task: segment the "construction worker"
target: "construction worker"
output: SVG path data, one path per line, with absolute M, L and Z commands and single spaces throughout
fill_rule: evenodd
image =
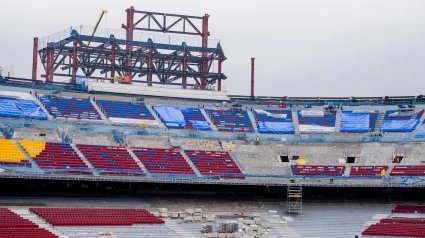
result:
M 256 140 L 256 141 L 257 146 L 260 142 L 260 139 L 257 135 Z

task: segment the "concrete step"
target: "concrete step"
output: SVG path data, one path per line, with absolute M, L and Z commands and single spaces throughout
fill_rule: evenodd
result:
M 109 121 L 105 114 L 103 112 L 94 100 L 93 102 L 91 98 L 90 101 L 91 103 L 100 115 L 102 120 L 107 121 Z
M 380 132 L 380 128 L 383 120 L 385 116 L 385 110 L 384 112 L 380 112 L 380 114 L 375 127 L 375 132 Z
M 174 231 L 175 233 L 183 238 L 197 238 L 197 236 L 186 230 L 181 226 L 178 225 L 176 221 L 172 220 L 167 218 L 168 219 L 164 219 L 165 223 L 165 227 L 166 226 L 170 229 Z
M 56 229 L 45 221 L 45 220 L 30 212 L 28 208 L 9 208 L 10 210 L 23 218 L 28 220 L 39 226 L 41 228 L 43 228 L 51 232 L 56 235 L 60 238 L 68 238 L 70 237 L 63 234 L 63 233 Z
M 339 133 L 340 132 L 341 124 L 341 111 L 338 111 L 336 114 L 335 130 L 336 133 Z
M 184 154 L 184 149 L 181 149 L 179 150 L 183 157 L 191 167 L 192 169 L 198 177 L 202 177 L 202 175 L 195 165 L 194 164 L 186 154 L 185 152 Z
M 299 134 L 299 120 L 297 110 L 292 110 L 292 115 L 293 121 L 295 132 L 295 134 Z
M 151 113 L 154 117 L 155 119 L 158 123 L 160 128 L 164 128 L 166 127 L 159 117 L 156 113 L 151 104 L 146 104 L 146 106 Z
M 23 154 L 27 160 L 31 163 L 32 169 L 33 167 L 34 172 L 43 172 L 43 171 L 37 164 L 29 155 L 25 150 L 26 149 L 22 148 L 18 141 L 14 140 L 12 140 L 13 142 L 16 146 Z
M 44 106 L 34 94 L 33 96 L 35 99 L 35 101 L 45 113 L 47 115 L 48 119 L 54 119 L 54 118 L 47 110 Z
M 254 114 L 251 112 L 253 111 L 247 110 L 247 113 L 253 126 L 256 133 L 258 133 L 258 126 L 256 121 L 255 118 Z
M 146 175 L 151 176 L 150 172 L 147 169 L 137 156 L 130 148 L 127 148 L 127 150 L 132 157 L 133 159 L 143 171 Z
M 203 115 L 207 121 L 210 125 L 211 129 L 214 131 L 218 131 L 218 129 L 214 123 L 212 121 L 206 112 L 204 108 L 200 108 L 200 110 Z
M 98 173 L 95 168 L 93 166 L 84 155 L 78 148 L 76 145 L 77 144 L 71 144 L 71 146 L 84 162 L 88 167 L 88 168 L 92 170 L 94 175 L 99 175 L 99 171 Z

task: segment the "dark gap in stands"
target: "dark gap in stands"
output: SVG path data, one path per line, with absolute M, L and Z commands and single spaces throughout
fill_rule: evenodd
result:
M 269 186 L 237 185 L 182 184 L 131 182 L 89 181 L 81 181 L 13 179 L 1 179 L 2 185 L 0 192 L 1 197 L 83 197 L 121 198 L 119 197 L 168 197 L 179 196 L 187 198 L 219 199 L 223 197 L 227 197 L 235 199 L 240 199 L 262 197 L 286 201 L 287 187 Z M 425 192 L 425 188 L 411 187 L 389 188 L 367 187 L 355 187 L 351 188 L 333 187 L 303 187 L 303 202 L 348 202 L 352 202 L 401 203 L 401 201 L 423 201 L 423 195 Z
M 346 158 L 346 163 L 355 163 L 355 159 L 357 158 L 353 157 L 350 156 Z
M 393 163 L 401 163 L 402 159 L 403 161 L 404 156 L 397 156 L 393 159 Z
M 280 158 L 281 162 L 289 162 L 289 156 L 285 155 L 281 155 Z

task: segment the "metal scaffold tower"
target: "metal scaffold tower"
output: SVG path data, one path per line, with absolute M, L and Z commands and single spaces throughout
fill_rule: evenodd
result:
M 287 213 L 290 214 L 302 214 L 302 187 L 300 186 L 295 185 L 291 186 L 288 186 L 287 191 Z

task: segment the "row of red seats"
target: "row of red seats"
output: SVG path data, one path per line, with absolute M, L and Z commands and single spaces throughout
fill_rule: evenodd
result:
M 150 148 L 132 148 L 133 152 L 135 153 L 138 158 L 151 173 L 156 173 L 179 174 L 189 174 L 193 175 L 194 172 L 190 166 L 178 150 L 172 149 Z
M 185 152 L 203 176 L 219 176 L 223 178 L 244 178 L 242 172 L 229 153 L 225 151 L 209 151 L 189 150 L 185 150 Z
M 49 231 L 45 229 L 37 228 L 0 228 L 0 237 L 3 238 L 57 238 L 59 237 L 55 235 Z
M 45 144 L 45 149 L 34 158 L 35 162 L 39 165 L 40 168 L 45 169 L 56 169 L 75 168 L 79 168 L 88 169 L 88 167 L 75 151 L 69 144 L 55 143 L 49 143 L 51 142 Z
M 143 209 L 112 209 L 90 208 L 31 208 L 30 211 L 36 214 L 44 219 L 53 226 L 130 226 L 136 224 L 164 224 L 163 220 L 157 218 L 147 211 Z
M 131 156 L 125 147 L 119 146 L 107 146 L 91 145 L 87 145 L 77 144 L 78 149 L 80 150 L 93 166 L 93 167 L 97 169 L 116 170 L 124 170 L 122 174 L 128 174 L 129 171 L 137 172 L 141 171 L 141 169 Z M 111 173 L 107 172 L 107 174 L 111 174 L 120 173 L 119 171 L 110 171 Z
M 418 206 L 402 205 L 398 205 L 391 211 L 394 213 L 425 213 L 425 206 Z
M 425 237 L 425 224 L 414 224 L 392 223 L 378 223 L 370 226 L 364 231 L 363 230 L 362 235 L 373 236 L 380 236 L 401 237 Z
M 306 176 L 343 176 L 345 171 L 345 166 L 334 166 L 314 165 L 291 165 L 291 168 L 293 175 Z
M 390 174 L 390 176 L 425 176 L 425 166 L 417 165 L 410 165 L 408 166 L 394 166 Z
M 388 167 L 389 166 L 352 166 L 350 172 L 350 176 L 370 177 L 381 177 L 381 173 L 383 170 L 387 171 Z
M 0 208 L 0 237 L 3 238 L 58 238 L 57 236 L 47 230 L 39 228 L 37 225 L 27 219 L 25 219 L 17 214 L 6 208 Z

